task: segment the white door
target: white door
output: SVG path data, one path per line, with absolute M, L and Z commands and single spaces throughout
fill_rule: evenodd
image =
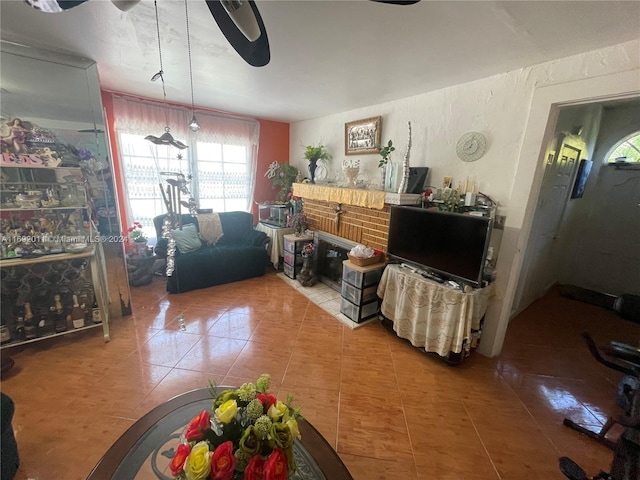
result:
M 528 263 L 528 268 L 525 281 L 522 285 L 521 295 L 516 307 L 519 312 L 536 299 L 544 295 L 557 279 L 556 267 L 558 263 L 555 257 L 558 253 L 555 248 L 560 223 L 565 207 L 570 195 L 574 177 L 576 173 L 582 149 L 561 139 L 558 143 L 561 147 L 554 153 L 549 154 L 531 232 L 530 241 L 525 258 Z

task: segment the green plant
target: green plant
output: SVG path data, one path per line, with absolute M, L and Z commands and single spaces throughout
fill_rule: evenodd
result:
M 389 140 L 386 146 L 382 147 L 379 152 L 382 158 L 380 159 L 379 163 L 379 167 L 382 167 L 388 163 L 389 161 L 390 154 L 394 151 L 395 151 L 395 147 L 393 147 L 392 140 Z
M 292 184 L 295 180 L 298 173 L 298 169 L 290 164 L 279 163 L 275 169 L 273 179 L 272 190 L 279 186 L 280 188 L 276 195 L 276 200 L 279 202 L 284 202 L 288 201 L 288 194 L 291 192 Z
M 304 158 L 310 161 L 314 161 L 321 160 L 328 161 L 332 158 L 331 154 L 327 151 L 324 145 L 312 146 L 314 145 L 309 145 L 304 147 L 305 149 Z

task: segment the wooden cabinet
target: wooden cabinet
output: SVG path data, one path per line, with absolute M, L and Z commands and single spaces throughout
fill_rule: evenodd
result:
M 103 239 L 92 220 L 90 203 L 84 188 L 85 180 L 80 168 L 68 167 L 27 167 L 2 165 L 3 182 L 0 187 L 1 224 L 0 243 L 0 264 L 2 344 L 4 348 L 89 328 L 102 328 L 105 340 L 109 341 L 109 321 L 107 283 L 104 268 Z
M 293 234 L 284 235 L 284 272 L 290 279 L 295 279 L 302 268 L 303 260 L 302 253 L 302 249 L 305 244 L 313 241 L 313 236 L 297 236 Z
M 341 313 L 357 323 L 377 315 L 379 304 L 379 300 L 376 293 L 377 287 L 385 267 L 385 263 L 379 263 L 367 266 L 359 266 L 354 264 L 347 259 L 343 263 L 343 268 L 341 294 Z

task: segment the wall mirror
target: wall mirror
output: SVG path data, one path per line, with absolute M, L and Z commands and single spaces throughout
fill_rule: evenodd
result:
M 110 312 L 113 317 L 130 314 L 130 301 L 123 244 L 119 237 L 121 231 L 116 193 L 112 172 L 113 166 L 106 132 L 97 67 L 94 61 L 22 45 L 3 40 L 0 46 L 0 77 L 2 89 L 2 102 L 0 106 L 4 135 L 7 123 L 18 119 L 31 127 L 37 126 L 38 132 L 45 136 L 52 132 L 56 146 L 60 145 L 61 150 L 70 152 L 70 166 L 78 158 L 83 161 L 78 163 L 85 175 L 92 203 L 93 219 L 101 236 L 109 280 Z M 3 152 L 11 151 L 11 147 L 3 142 Z

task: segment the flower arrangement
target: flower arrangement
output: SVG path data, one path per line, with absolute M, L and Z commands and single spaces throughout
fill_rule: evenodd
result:
M 306 258 L 309 257 L 313 256 L 315 249 L 314 245 L 311 241 L 302 247 L 301 255 Z
M 287 219 L 287 227 L 293 228 L 298 232 L 300 232 L 307 228 L 308 223 L 308 219 L 304 213 L 295 213 L 297 214 L 290 215 Z
M 214 384 L 209 386 L 213 398 L 213 417 L 206 409 L 201 412 L 189 423 L 183 436 L 185 440 L 178 446 L 169 466 L 172 474 L 180 480 L 286 480 L 296 471 L 296 465 L 293 453 L 293 441 L 299 437 L 298 420 L 302 418 L 298 410 L 291 406 L 291 396 L 285 404 L 268 392 L 271 380 L 269 375 L 262 374 L 255 383 L 246 383 L 237 389 L 228 389 L 218 393 Z
M 132 242 L 145 242 L 147 239 L 146 235 L 143 230 L 143 225 L 139 222 L 134 222 L 132 226 L 128 228 L 128 236 Z

